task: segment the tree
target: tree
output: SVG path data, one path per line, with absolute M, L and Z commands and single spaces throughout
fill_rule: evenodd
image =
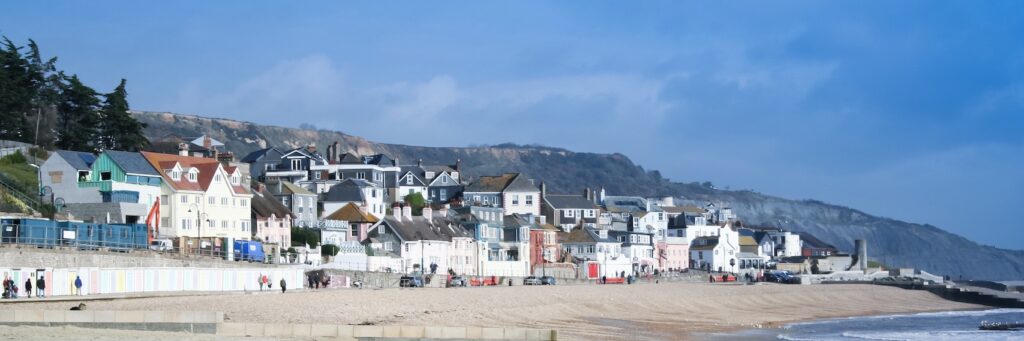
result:
M 32 89 L 32 82 L 29 72 L 28 61 L 23 58 L 19 48 L 11 41 L 4 36 L 3 48 L 0 52 L 0 139 L 23 141 L 27 139 L 28 128 L 25 115 L 31 108 L 33 94 Z
M 324 244 L 321 248 L 321 255 L 325 257 L 331 257 L 336 256 L 340 249 L 337 245 L 331 244 Z
M 96 152 L 98 144 L 98 126 L 101 121 L 98 109 L 100 103 L 96 91 L 82 83 L 75 74 L 70 77 L 64 77 L 65 82 L 61 86 L 60 102 L 58 106 L 57 147 L 62 149 L 79 151 Z
M 418 192 L 409 194 L 404 197 L 404 202 L 412 207 L 412 213 L 417 216 L 422 215 L 422 211 L 426 204 L 424 199 L 421 193 Z
M 128 111 L 129 107 L 127 100 L 126 79 L 121 79 L 119 85 L 110 93 L 104 95 L 105 99 L 100 112 L 102 119 L 99 134 L 100 149 L 135 151 L 145 148 L 149 143 L 142 132 L 146 125 L 137 121 Z

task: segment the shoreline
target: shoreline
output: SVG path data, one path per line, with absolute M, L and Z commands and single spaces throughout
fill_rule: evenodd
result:
M 562 340 L 650 340 L 692 338 L 698 333 L 725 333 L 753 329 L 778 328 L 791 323 L 849 317 L 961 310 L 979 310 L 987 307 L 950 301 L 926 291 L 862 284 L 796 285 L 763 284 L 753 285 L 694 283 L 675 283 L 620 285 L 591 285 L 433 289 L 339 289 L 276 294 L 137 298 L 132 299 L 89 302 L 89 310 L 112 310 L 222 311 L 230 322 L 279 323 L 316 323 L 421 326 L 444 325 L 490 327 L 501 326 L 557 329 Z M 27 302 L 16 305 L 20 309 L 65 310 L 71 302 Z

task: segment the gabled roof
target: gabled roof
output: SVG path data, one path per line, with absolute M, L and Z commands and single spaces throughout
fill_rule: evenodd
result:
M 739 244 L 742 246 L 757 246 L 758 242 L 752 237 L 754 236 L 740 236 L 739 239 Z
M 340 156 L 340 158 L 339 163 L 344 164 L 363 164 L 362 160 L 359 156 L 349 153 L 345 153 Z
M 426 186 L 427 184 L 423 177 L 424 171 L 421 167 L 415 166 L 401 166 L 400 169 L 399 178 L 400 180 L 404 178 L 411 173 L 411 175 L 417 180 L 414 180 L 414 185 L 421 186 Z M 399 186 L 407 184 L 403 181 L 400 181 Z
M 539 192 L 539 189 L 534 185 L 520 173 L 507 173 L 499 176 L 483 176 L 472 183 L 466 188 L 465 192 L 499 192 L 516 191 Z
M 599 230 L 588 227 L 584 227 L 582 228 L 575 228 L 570 232 L 559 236 L 559 241 L 562 243 L 595 243 L 599 242 L 606 243 L 618 243 L 618 240 L 613 235 L 613 230 L 608 230 L 607 238 L 600 238 Z
M 641 197 L 621 196 L 606 196 L 604 202 L 605 209 L 609 212 L 616 213 L 630 213 L 648 211 L 647 206 L 647 200 Z M 657 205 L 651 204 L 649 212 L 663 212 L 664 210 Z
M 174 154 L 166 154 L 147 152 L 140 152 L 143 156 L 159 173 L 164 179 L 167 184 L 176 190 L 199 191 L 206 191 L 209 187 L 218 169 L 221 169 L 221 165 L 216 159 L 198 157 L 182 156 Z M 183 173 L 180 179 L 176 181 L 165 170 L 172 169 L 175 165 L 179 165 L 183 168 Z M 241 186 L 231 185 L 229 178 L 224 179 L 235 194 L 249 194 L 248 190 Z M 192 182 L 187 179 L 187 173 L 191 167 L 199 171 L 199 175 L 196 182 Z M 223 167 L 225 173 L 230 174 L 236 171 L 236 167 Z
M 160 174 L 140 153 L 134 152 L 117 151 L 113 150 L 108 150 L 103 152 L 126 173 L 133 174 L 155 176 L 159 176 Z
M 324 202 L 362 202 L 366 200 L 363 192 L 363 188 L 368 187 L 375 187 L 373 184 L 361 179 L 347 179 L 333 186 L 330 189 L 325 195 Z
M 402 218 L 400 221 L 393 216 L 386 216 L 382 223 L 390 227 L 403 240 L 407 241 L 426 240 L 449 241 L 454 237 L 472 237 L 471 233 L 458 224 L 453 224 L 449 220 L 437 217 L 430 219 L 425 218 L 421 216 L 414 216 L 410 219 Z
M 379 221 L 376 217 L 365 212 L 354 203 L 350 202 L 323 219 L 334 220 L 340 220 L 347 221 L 350 223 L 376 223 Z
M 284 154 L 275 148 L 271 147 L 272 148 L 267 148 L 258 150 L 250 153 L 241 159 L 241 162 L 246 163 L 252 163 L 260 160 L 265 158 L 278 159 Z
M 362 157 L 363 163 L 371 165 L 377 165 L 383 167 L 390 167 L 395 166 L 394 160 L 384 154 L 373 154 L 375 155 L 365 156 Z
M 595 203 L 580 195 L 546 195 L 543 200 L 554 209 L 597 209 L 598 207 Z
M 447 165 L 426 165 L 421 167 L 426 171 L 434 172 L 439 174 L 440 173 L 445 172 L 450 173 L 455 171 L 456 170 L 452 167 Z
M 282 187 L 282 191 L 288 194 L 313 195 L 317 195 L 316 194 L 306 189 L 291 182 L 281 180 Z
M 90 153 L 65 150 L 59 150 L 55 152 L 70 165 L 77 170 L 83 171 L 84 170 L 90 170 L 92 163 L 96 160 L 96 156 Z
M 699 237 L 694 239 L 691 245 L 690 250 L 713 250 L 718 244 L 719 240 L 717 236 L 712 237 Z
M 796 233 L 801 237 L 800 238 L 803 243 L 803 247 L 815 248 L 819 248 L 836 249 L 833 245 L 827 243 L 806 232 L 800 232 Z
M 294 214 L 278 200 L 265 188 L 264 188 L 262 192 L 258 191 L 254 188 L 252 191 L 253 195 L 251 203 L 252 207 L 252 212 L 254 216 L 262 218 L 267 218 L 273 215 L 279 218 L 283 218 L 286 216 L 294 218 Z

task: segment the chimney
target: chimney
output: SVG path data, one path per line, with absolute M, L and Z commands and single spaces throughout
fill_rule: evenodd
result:
M 602 186 L 599 193 L 599 204 L 604 204 L 605 200 L 605 190 Z
M 429 204 L 422 209 L 422 215 L 424 218 L 431 219 L 433 218 L 433 210 L 431 206 Z
M 650 200 L 645 199 L 644 202 L 645 200 L 646 207 L 645 211 L 650 212 L 651 210 L 651 204 Z
M 455 171 L 461 171 L 461 159 L 457 159 L 455 165 Z
M 418 167 L 422 167 L 422 159 L 418 159 L 417 161 L 417 165 Z
M 264 191 L 266 187 L 264 183 L 260 182 L 256 182 L 256 190 L 261 193 L 264 192 Z
M 310 153 L 315 153 L 317 150 L 316 145 L 311 143 L 306 146 L 306 150 Z
M 402 213 L 401 215 L 402 207 L 397 203 L 396 203 L 392 205 L 392 211 L 391 215 L 398 221 L 402 221 Z
M 546 196 L 546 186 L 545 182 L 542 181 L 540 185 L 540 189 L 541 193 L 540 195 L 541 197 L 541 201 L 543 201 Z
M 393 159 L 394 165 L 395 166 L 401 166 L 400 162 L 399 161 L 399 157 L 398 159 L 397 157 Z
M 448 204 L 442 204 L 438 212 L 442 217 L 447 217 L 448 215 L 448 211 L 450 207 L 450 205 Z
M 412 207 L 409 205 L 405 205 L 402 209 L 402 215 L 405 219 L 412 220 Z
M 584 191 L 584 198 L 591 201 L 593 200 L 592 196 L 592 192 L 590 188 L 588 186 Z
M 208 149 L 212 149 L 212 140 L 208 135 L 204 135 L 203 138 L 203 148 Z
M 278 179 L 277 183 L 276 184 L 277 193 L 279 194 L 283 193 L 282 184 L 282 180 Z
M 178 148 L 179 152 L 178 153 L 179 156 L 188 156 L 189 152 L 188 144 L 186 143 L 179 143 Z

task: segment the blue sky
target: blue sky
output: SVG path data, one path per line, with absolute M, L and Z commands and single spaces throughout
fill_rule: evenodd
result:
M 986 244 L 1021 250 L 1024 239 L 1024 38 L 1024 1 L 733 2 L 725 5 L 712 2 L 391 2 L 215 2 L 62 2 L 26 1 L 6 4 L 0 15 L 0 33 L 20 43 L 35 38 L 46 55 L 60 56 L 59 68 L 76 73 L 99 91 L 108 91 L 126 77 L 133 109 L 190 113 L 288 126 L 307 123 L 385 142 L 437 146 L 508 143 L 535 143 L 591 152 L 622 152 L 646 168 L 678 181 L 711 181 L 722 188 L 749 189 L 794 199 L 815 198 L 883 216 L 936 225 Z

